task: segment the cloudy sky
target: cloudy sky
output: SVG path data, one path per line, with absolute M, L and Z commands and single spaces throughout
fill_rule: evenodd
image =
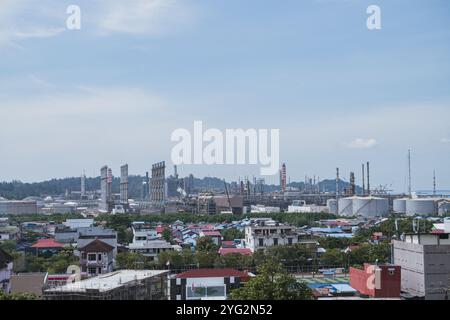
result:
M 0 180 L 18 179 L 29 182 L 58 177 L 77 176 L 85 169 L 88 176 L 97 175 L 101 165 L 109 164 L 117 175 L 121 164 L 129 163 L 131 173 L 144 174 L 154 162 L 165 160 L 170 166 L 171 134 L 177 127 L 192 130 L 194 120 L 202 120 L 206 128 L 280 128 L 281 161 L 286 162 L 290 180 L 304 180 L 305 173 L 331 179 L 337 166 L 346 178 L 353 169 L 359 181 L 362 162 L 371 161 L 372 186 L 385 184 L 398 191 L 406 191 L 407 149 L 412 148 L 413 189 L 431 189 L 433 169 L 437 172 L 439 189 L 450 187 L 450 2 L 442 0 L 245 0 L 69 0 L 0 0 Z M 219 176 L 229 179 L 259 174 L 259 166 L 183 166 L 178 169 L 182 175 Z M 381 9 L 382 29 L 371 31 L 366 28 L 367 6 L 377 4 Z M 73 3 L 81 7 L 81 30 L 66 29 L 67 7 Z M 278 177 L 266 177 L 267 182 L 278 182 Z

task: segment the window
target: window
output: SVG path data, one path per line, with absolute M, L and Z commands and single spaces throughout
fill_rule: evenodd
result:
M 449 238 L 449 234 L 439 234 L 439 239 L 444 240 L 448 240 Z
M 98 260 L 101 261 L 102 261 L 102 254 L 98 254 Z
M 87 256 L 85 252 L 83 252 L 82 255 L 82 259 L 85 260 L 86 260 Z
M 88 254 L 88 261 L 96 261 L 96 254 Z
M 293 241 L 293 239 L 292 238 L 288 238 L 288 245 L 292 245 Z
M 278 246 L 278 238 L 273 238 L 273 242 L 274 246 Z
M 223 297 L 226 295 L 225 292 L 225 286 L 210 286 L 206 287 L 204 286 L 200 286 L 196 287 L 188 286 L 187 289 L 187 298 L 192 298 L 215 297 Z
M 89 274 L 96 274 L 96 268 L 89 268 L 88 271 Z
M 260 238 L 259 239 L 259 245 L 260 247 L 264 245 L 264 239 Z

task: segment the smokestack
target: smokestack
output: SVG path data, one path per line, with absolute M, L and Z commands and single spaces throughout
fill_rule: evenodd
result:
M 367 193 L 370 197 L 371 192 L 370 189 L 370 164 L 371 163 L 367 162 Z
M 408 193 L 411 198 L 412 196 L 412 192 L 411 175 L 411 151 L 409 148 L 408 153 Z
M 362 164 L 362 190 L 363 188 L 362 193 L 363 197 L 365 194 L 365 166 L 366 165 Z
M 355 176 L 354 172 L 350 172 L 350 195 L 353 196 L 355 195 L 356 191 L 355 180 Z
M 338 201 L 339 195 L 340 192 L 339 191 L 339 168 L 336 168 L 336 198 Z
M 433 196 L 436 196 L 436 174 L 434 169 L 433 174 Z

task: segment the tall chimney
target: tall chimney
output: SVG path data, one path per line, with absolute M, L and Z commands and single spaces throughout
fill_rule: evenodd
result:
M 363 197 L 365 194 L 365 166 L 363 162 L 362 167 L 362 190 L 363 188 L 362 193 Z
M 367 162 L 367 193 L 370 197 L 371 192 L 370 187 L 370 164 L 371 163 Z

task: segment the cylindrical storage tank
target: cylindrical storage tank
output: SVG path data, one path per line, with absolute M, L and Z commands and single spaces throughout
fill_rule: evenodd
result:
M 437 211 L 437 204 L 435 200 L 433 199 L 411 199 L 406 201 L 406 215 L 410 216 L 419 215 L 428 216 L 432 215 L 436 215 Z
M 333 214 L 337 214 L 338 208 L 338 203 L 336 199 L 330 199 L 328 200 L 327 201 L 327 205 L 329 212 Z
M 387 199 L 375 197 L 362 197 L 354 199 L 353 204 L 353 216 L 374 217 L 383 217 L 389 215 L 389 200 Z
M 450 214 L 450 199 L 439 202 L 438 207 L 438 214 L 441 216 L 445 215 Z
M 395 213 L 399 213 L 403 214 L 406 213 L 406 201 L 409 199 L 405 198 L 401 198 L 403 199 L 394 199 L 393 202 L 393 210 Z
M 353 198 L 341 198 L 343 199 L 339 199 L 338 205 L 339 215 L 344 216 L 352 216 L 353 214 Z

